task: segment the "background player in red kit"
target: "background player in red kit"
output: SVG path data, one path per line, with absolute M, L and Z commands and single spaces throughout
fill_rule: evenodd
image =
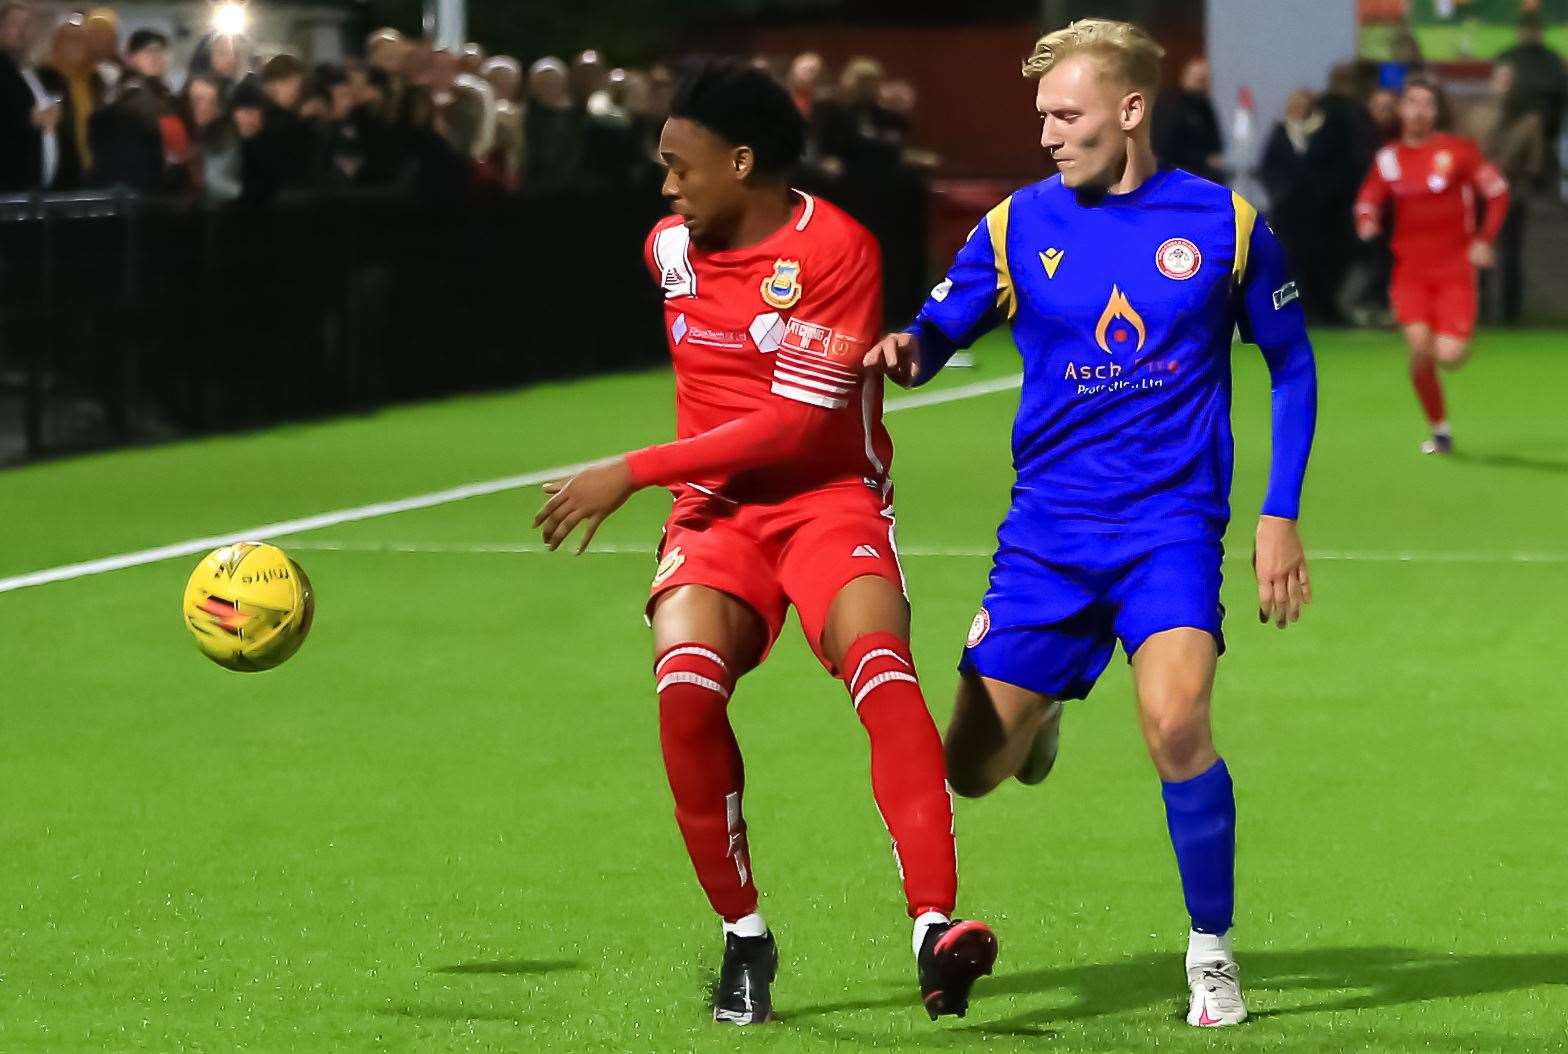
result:
M 769 1018 L 777 949 L 758 908 L 742 808 L 743 764 L 725 709 L 737 680 L 760 663 L 778 636 L 789 604 L 795 605 L 809 644 L 828 671 L 842 679 L 870 739 L 873 792 L 902 873 L 925 1007 L 932 1016 L 965 1013 L 970 986 L 995 961 L 995 938 L 983 923 L 950 920 L 956 889 L 955 851 L 941 743 L 922 696 L 909 649 L 909 612 L 894 544 L 890 440 L 881 422 L 882 376 L 862 373 L 861 360 L 881 325 L 879 252 L 871 235 L 834 206 L 789 188 L 788 174 L 804 150 L 804 126 L 786 91 L 765 74 L 734 63 L 713 63 L 696 68 L 679 87 L 659 144 L 674 214 L 655 226 L 644 248 L 651 273 L 665 294 L 665 324 L 675 370 L 678 441 L 612 458 L 545 489 L 552 495 L 535 520 L 552 550 L 584 523 L 583 551 L 599 523 L 642 486 L 667 485 L 675 495 L 648 604 L 654 640 L 661 743 L 678 822 L 702 887 L 725 926 L 725 955 L 713 1000 L 715 1020 L 746 1024 Z
M 1443 102 L 1435 83 L 1414 78 L 1405 85 L 1399 104 L 1401 139 L 1379 151 L 1354 206 L 1358 233 L 1366 241 L 1378 236 L 1385 207 L 1392 201 L 1394 270 L 1391 288 L 1392 306 L 1409 348 L 1410 377 L 1433 434 L 1422 446 L 1426 453 L 1449 454 L 1454 446 L 1436 366 L 1455 369 L 1464 363 L 1476 318 L 1476 269 L 1493 266 L 1493 243 L 1507 213 L 1508 185 L 1499 171 L 1484 159 L 1474 141 L 1437 130 Z M 1484 201 L 1484 219 L 1477 230 L 1477 193 Z

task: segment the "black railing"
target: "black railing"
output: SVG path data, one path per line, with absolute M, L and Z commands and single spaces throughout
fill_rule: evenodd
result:
M 398 194 L 309 195 L 257 207 L 202 208 L 116 193 L 0 197 L 0 464 L 63 453 L 368 409 L 387 403 L 648 365 L 664 360 L 657 292 L 641 261 L 642 238 L 665 209 L 653 186 L 642 191 L 518 197 L 464 208 L 436 209 Z M 916 179 L 840 182 L 826 192 L 869 225 L 883 241 L 889 318 L 906 318 L 924 286 L 924 185 Z

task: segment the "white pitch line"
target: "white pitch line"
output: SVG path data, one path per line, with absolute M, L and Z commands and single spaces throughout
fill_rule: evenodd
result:
M 1327 562 L 1408 563 L 1568 563 L 1568 552 L 1510 552 L 1322 550 L 1308 552 L 1308 560 Z M 301 540 L 291 544 L 294 550 L 378 554 L 510 554 L 523 555 L 548 553 L 547 547 L 540 543 L 443 543 L 365 542 L 325 540 Z M 900 556 L 915 558 L 992 558 L 993 548 L 904 546 L 899 549 Z M 654 546 L 645 544 L 594 544 L 588 554 L 652 556 L 656 550 Z M 1250 563 L 1250 553 L 1230 553 L 1226 561 Z
M 373 503 L 132 552 L 0 578 L 0 593 L 105 573 L 207 551 L 237 541 L 277 538 L 331 526 L 430 507 L 535 485 L 582 470 L 590 461 L 458 486 L 413 497 Z M 1015 375 L 889 401 L 883 410 L 887 413 L 956 401 L 1022 387 L 1022 374 Z

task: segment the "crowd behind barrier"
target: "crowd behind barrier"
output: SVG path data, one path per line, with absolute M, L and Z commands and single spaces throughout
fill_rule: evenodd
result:
M 597 49 L 524 63 L 473 44 L 449 51 L 385 27 L 367 36 L 361 59 L 313 66 L 233 32 L 203 36 L 185 70 L 171 71 L 169 40 L 154 30 L 121 26 L 113 8 L 90 8 L 48 27 L 28 0 L 0 0 L 0 463 L 77 449 L 266 423 L 660 361 L 656 293 L 639 259 L 643 234 L 663 212 L 657 144 L 677 74 L 674 64 L 612 69 Z M 1350 205 L 1379 148 L 1397 136 L 1397 77 L 1423 68 L 1412 38 L 1394 66 L 1349 62 L 1329 72 L 1326 90 L 1301 89 L 1262 143 L 1234 142 L 1212 99 L 1206 62 L 1190 61 L 1156 102 L 1153 140 L 1160 161 L 1230 184 L 1263 205 L 1290 258 L 1309 316 L 1318 323 L 1388 325 L 1388 245 L 1356 239 Z M 916 91 L 864 55 L 832 72 L 810 51 L 787 60 L 753 58 L 788 87 L 810 130 L 800 186 L 829 196 L 868 226 L 883 244 L 886 320 L 899 325 L 917 309 L 930 278 L 929 177 L 942 160 L 911 142 Z M 1496 57 L 1492 79 L 1446 115 L 1452 128 L 1473 136 L 1515 187 L 1494 270 L 1482 287 L 1487 321 L 1517 323 L 1524 305 L 1526 228 L 1559 185 L 1567 82 L 1560 57 L 1544 44 L 1538 15 L 1524 15 L 1516 44 Z M 974 217 L 952 215 L 958 195 L 943 195 L 935 226 L 936 258 Z
M 473 43 L 454 53 L 384 28 L 369 35 L 362 60 L 310 67 L 289 52 L 268 53 L 241 34 L 213 32 L 199 42 L 177 93 L 171 89 L 170 41 L 151 29 L 123 31 L 112 8 L 95 8 L 45 27 L 30 3 L 3 0 L 0 20 L 0 463 L 78 449 L 267 424 L 435 396 L 656 363 L 664 357 L 656 290 L 640 260 L 645 232 L 665 212 L 656 144 L 677 75 L 672 65 L 610 69 L 596 50 L 523 64 Z M 907 142 L 914 92 L 868 57 L 853 59 L 832 79 L 819 55 L 806 53 L 772 70 L 788 87 L 811 129 L 800 187 L 826 194 L 877 233 L 885 255 L 885 301 L 889 318 L 907 318 L 924 292 L 927 176 L 936 159 Z

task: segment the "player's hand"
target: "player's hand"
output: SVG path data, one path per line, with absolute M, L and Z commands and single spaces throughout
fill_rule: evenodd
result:
M 1480 269 L 1489 269 L 1495 265 L 1495 253 L 1492 245 L 1484 240 L 1476 239 L 1471 244 L 1468 251 L 1469 262 L 1474 266 Z
M 1261 517 L 1257 528 L 1253 562 L 1258 585 L 1260 622 L 1266 624 L 1271 622 L 1281 629 L 1299 620 L 1302 607 L 1311 602 L 1311 588 L 1304 552 L 1294 520 L 1265 515 Z
M 896 332 L 887 335 L 865 354 L 863 361 L 864 368 L 877 368 L 901 387 L 911 387 L 919 377 L 920 343 L 916 335 L 906 332 Z
M 1376 220 L 1370 219 L 1357 219 L 1356 224 L 1356 233 L 1361 240 L 1370 242 L 1379 236 L 1379 226 Z
M 617 456 L 594 465 L 567 479 L 546 483 L 543 488 L 550 498 L 533 519 L 533 526 L 541 530 L 543 539 L 549 550 L 555 551 L 579 524 L 585 524 L 585 532 L 575 552 L 580 555 L 586 550 L 599 525 L 626 501 L 636 489 L 630 470 L 624 457 Z

